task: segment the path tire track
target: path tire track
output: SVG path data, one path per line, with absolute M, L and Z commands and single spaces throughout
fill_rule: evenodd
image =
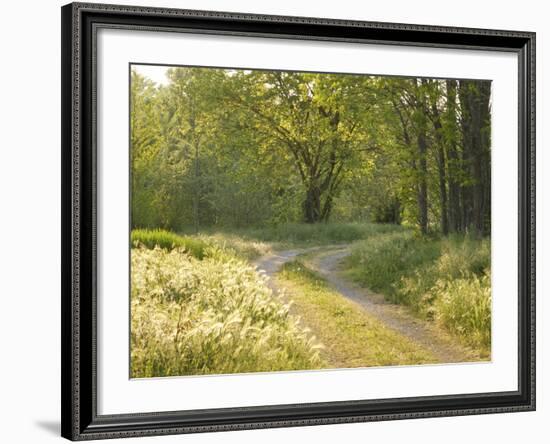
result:
M 350 254 L 349 246 L 333 245 L 334 246 L 315 247 L 304 249 L 287 250 L 271 254 L 258 259 L 254 264 L 267 275 L 269 287 L 275 292 L 279 291 L 274 276 L 284 264 L 295 259 L 302 254 L 319 252 L 303 262 L 326 280 L 333 289 L 384 324 L 388 328 L 397 332 L 430 351 L 441 363 L 451 363 L 479 361 L 479 356 L 471 350 L 459 344 L 456 340 L 436 326 L 413 315 L 407 307 L 401 305 L 388 303 L 383 296 L 370 291 L 342 277 L 340 270 L 340 265 L 344 258 Z

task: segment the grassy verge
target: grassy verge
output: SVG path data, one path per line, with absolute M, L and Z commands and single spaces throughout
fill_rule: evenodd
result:
M 206 229 L 198 235 L 190 234 L 178 234 L 160 229 L 132 229 L 132 243 L 152 248 L 156 245 L 166 249 L 183 248 L 196 257 L 201 258 L 206 248 L 213 245 L 233 250 L 239 256 L 248 259 L 254 259 L 260 255 L 269 252 L 270 248 L 281 249 L 338 244 L 348 244 L 359 240 L 371 238 L 381 235 L 408 232 L 403 227 L 387 224 L 359 223 L 321 223 L 317 224 L 289 223 L 275 226 L 268 226 L 260 228 L 233 229 L 214 231 Z
M 324 245 L 344 243 L 349 243 L 376 235 L 386 233 L 405 230 L 397 225 L 365 223 L 320 223 L 316 224 L 296 223 L 289 223 L 275 226 L 271 226 L 255 229 L 237 230 L 233 232 L 243 238 L 276 244 L 277 248 L 305 247 L 315 245 Z
M 490 248 L 489 240 L 478 240 L 462 236 L 457 236 L 446 239 L 426 239 L 415 237 L 412 233 L 404 231 L 387 233 L 370 237 L 355 244 L 345 266 L 347 276 L 372 290 L 383 294 L 389 301 L 409 306 L 420 316 L 437 321 L 445 328 L 486 357 L 490 352 L 491 334 Z
M 315 333 L 318 339 L 324 346 L 320 354 L 332 367 L 341 368 L 421 364 L 436 362 L 436 358 L 428 351 L 401 335 L 388 328 L 329 287 L 324 280 L 299 261 L 285 263 L 278 277 L 278 283 L 288 291 L 293 302 L 292 309 Z
M 131 302 L 131 376 L 135 378 L 184 375 L 218 374 L 311 369 L 324 367 L 315 340 L 289 312 L 289 307 L 265 285 L 265 279 L 243 260 L 226 249 L 205 248 L 201 260 L 181 248 L 170 249 L 157 247 L 149 249 L 142 246 L 132 249 Z
M 157 246 L 165 250 L 181 249 L 197 259 L 203 259 L 206 254 L 211 250 L 216 249 L 225 251 L 229 254 L 243 259 L 252 260 L 270 251 L 270 246 L 266 243 L 243 238 L 233 234 L 216 233 L 214 234 L 201 234 L 196 236 L 186 235 L 181 235 L 168 231 L 160 229 L 136 229 L 131 231 L 131 240 L 133 246 L 142 246 L 151 249 Z
M 195 258 L 202 259 L 207 248 L 208 244 L 201 239 L 195 238 L 188 236 L 181 236 L 169 231 L 160 229 L 136 229 L 131 231 L 131 241 L 133 246 L 141 246 L 152 249 L 158 246 L 160 248 L 170 250 L 178 248 L 186 251 Z
M 289 224 L 259 229 L 236 230 L 230 233 L 217 233 L 194 235 L 179 235 L 161 230 L 133 230 L 132 235 L 132 245 L 150 248 L 157 246 L 166 251 L 176 249 L 200 260 L 217 257 L 219 261 L 238 259 L 244 262 L 249 261 L 269 252 L 273 245 L 275 249 L 294 248 L 341 243 L 352 243 L 352 252 L 345 264 L 345 276 L 382 295 L 390 301 L 408 306 L 422 318 L 433 320 L 473 348 L 482 358 L 490 355 L 491 337 L 490 243 L 488 239 L 478 240 L 463 236 L 456 236 L 446 239 L 420 238 L 407 229 L 393 225 L 363 224 L 356 223 L 344 224 L 329 224 Z

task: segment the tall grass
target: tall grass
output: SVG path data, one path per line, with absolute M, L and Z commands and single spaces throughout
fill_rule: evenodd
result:
M 349 300 L 333 288 L 319 275 L 299 259 L 283 264 L 276 281 L 287 290 L 292 298 L 293 308 L 307 324 L 313 328 L 325 347 L 320 351 L 331 367 L 342 368 L 423 364 L 437 362 L 437 358 L 427 349 L 390 328 L 366 311 L 358 309 L 356 303 Z
M 158 246 L 163 249 L 171 250 L 176 248 L 184 250 L 194 257 L 202 260 L 206 253 L 209 249 L 216 248 L 227 250 L 234 255 L 246 259 L 253 259 L 268 252 L 270 248 L 267 244 L 260 242 L 245 239 L 235 235 L 219 233 L 209 235 L 203 234 L 193 236 L 189 235 L 181 235 L 168 231 L 160 229 L 134 229 L 131 234 L 131 239 L 133 247 L 142 246 L 152 249 Z
M 265 284 L 265 279 L 243 260 L 231 254 L 229 250 L 212 247 L 205 249 L 202 260 L 195 258 L 182 248 L 168 249 L 157 247 L 150 249 L 142 247 L 132 249 L 131 302 L 131 376 L 135 378 L 183 375 L 216 374 L 321 368 L 322 363 L 315 340 L 289 313 L 289 309 Z
M 489 352 L 491 329 L 490 252 L 489 239 L 479 240 L 464 236 L 456 236 L 445 239 L 420 238 L 407 231 L 387 233 L 371 237 L 357 243 L 354 247 L 346 265 L 348 275 L 356 281 L 385 296 L 390 302 L 408 305 L 423 317 L 435 320 L 470 345 L 479 349 L 484 354 Z
M 151 249 L 157 246 L 163 249 L 171 250 L 175 248 L 183 249 L 196 258 L 201 259 L 204 257 L 205 250 L 209 245 L 203 240 L 187 236 L 181 236 L 169 231 L 160 229 L 136 229 L 131 231 L 131 237 L 132 245 L 135 246 L 141 245 Z
M 435 288 L 435 313 L 439 320 L 452 332 L 462 337 L 467 342 L 475 346 L 480 346 L 483 352 L 489 353 L 491 341 L 491 298 L 490 273 L 488 272 L 480 276 L 473 275 L 453 280 L 437 280 Z
M 150 248 L 157 246 L 167 249 L 178 248 L 184 248 L 195 257 L 201 258 L 204 254 L 204 249 L 209 246 L 216 245 L 233 250 L 237 255 L 249 259 L 253 259 L 259 255 L 264 254 L 269 251 L 270 245 L 274 243 L 283 248 L 288 247 L 348 243 L 388 233 L 406 233 L 405 229 L 399 226 L 388 224 L 358 223 L 320 223 L 316 224 L 298 223 L 288 223 L 272 226 L 266 226 L 259 228 L 235 229 L 227 231 L 205 231 L 198 235 L 186 234 L 178 234 L 160 229 L 136 229 L 132 231 L 132 245 L 140 244 Z
M 312 244 L 319 245 L 335 243 L 347 243 L 366 238 L 375 235 L 388 232 L 403 231 L 401 227 L 395 225 L 383 224 L 361 223 L 320 223 L 316 224 L 296 223 L 288 223 L 274 226 L 267 226 L 262 228 L 242 230 L 238 232 L 242 237 L 257 239 L 266 242 L 274 242 L 286 244 L 292 244 L 305 245 Z

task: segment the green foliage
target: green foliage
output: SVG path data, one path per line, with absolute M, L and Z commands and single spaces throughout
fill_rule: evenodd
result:
M 377 292 L 381 293 L 391 302 L 408 305 L 422 316 L 439 322 L 450 331 L 458 335 L 466 342 L 484 352 L 488 352 L 490 345 L 491 294 L 490 289 L 490 242 L 486 239 L 480 240 L 465 236 L 456 236 L 446 239 L 433 239 L 417 237 L 409 231 L 401 231 L 371 237 L 356 244 L 347 262 L 347 273 L 351 278 Z
M 236 269 L 235 260 L 253 259 L 269 251 L 269 243 L 298 246 L 356 243 L 348 263 L 348 273 L 357 281 L 384 295 L 391 301 L 408 305 L 424 317 L 434 319 L 475 346 L 488 347 L 490 335 L 489 241 L 458 236 L 440 239 L 416 234 L 474 233 L 478 236 L 490 233 L 490 82 L 473 80 L 440 80 L 359 75 L 206 68 L 169 68 L 167 85 L 157 86 L 133 68 L 131 79 L 131 210 L 132 242 L 138 255 L 154 254 L 157 260 L 186 262 L 215 274 L 223 262 Z M 159 359 L 142 364 L 151 375 L 165 367 L 169 374 L 180 371 L 236 371 L 213 358 L 209 363 L 180 364 L 167 342 L 146 329 L 160 327 L 170 336 L 176 318 L 200 315 L 158 296 L 163 288 L 158 286 L 151 293 L 149 287 L 138 299 L 147 341 L 136 346 L 148 348 Z M 192 323 L 198 343 L 192 335 L 185 337 L 189 347 L 211 347 L 207 353 L 227 359 L 218 344 L 233 344 L 234 337 L 216 336 L 237 327 L 232 317 L 205 310 L 204 326 L 211 325 L 209 332 Z M 277 330 L 267 344 L 250 346 L 256 351 L 234 352 L 243 363 L 241 368 L 275 368 L 287 359 L 269 351 L 283 330 Z M 270 364 L 255 364 L 259 352 L 267 354 Z M 182 336 L 181 324 L 177 321 L 177 344 Z M 146 326 L 146 315 L 156 320 Z M 206 286 L 215 294 L 223 289 Z
M 157 247 L 153 249 L 132 248 L 131 323 L 131 376 L 135 378 L 167 376 L 291 370 L 319 368 L 323 364 L 315 340 L 289 313 L 288 306 L 278 299 L 265 284 L 265 279 L 244 261 L 230 255 L 228 250 L 211 248 L 202 260 L 198 260 L 181 249 L 166 250 Z
M 267 226 L 262 228 L 245 230 L 240 232 L 244 236 L 268 242 L 275 242 L 293 245 L 304 245 L 313 244 L 317 245 L 337 243 L 347 243 L 366 238 L 377 234 L 389 232 L 401 232 L 403 229 L 394 225 L 389 225 L 365 223 L 322 223 L 316 224 L 294 223 L 289 223 L 272 226 Z
M 270 252 L 272 247 L 269 244 L 256 240 L 247 239 L 243 237 L 234 234 L 217 232 L 213 234 L 202 234 L 198 238 L 209 244 L 211 248 L 215 248 L 226 251 L 230 255 L 236 256 L 242 259 L 253 260 Z
M 394 230 L 387 233 L 370 237 L 355 245 L 348 260 L 350 266 L 349 274 L 357 281 L 363 285 L 368 285 L 370 289 L 384 294 L 393 302 L 400 302 L 401 297 L 395 286 L 401 278 L 429 263 L 433 262 L 440 254 L 440 244 L 426 238 L 418 237 L 410 230 Z
M 425 215 L 421 232 L 441 230 L 442 220 L 450 220 L 450 232 L 463 232 L 472 228 L 488 233 L 488 210 L 490 206 L 490 144 L 489 82 L 379 77 L 375 76 L 205 68 L 172 68 L 168 70 L 168 84 L 157 87 L 134 68 L 131 77 L 131 144 L 132 228 L 163 228 L 178 232 L 193 228 L 195 232 L 213 227 L 227 229 L 302 222 L 361 221 L 419 224 L 419 214 Z
M 165 230 L 157 229 L 152 230 L 142 229 L 138 229 L 131 232 L 131 241 L 133 246 L 143 246 L 152 249 L 158 246 L 163 249 L 171 250 L 176 248 L 184 250 L 194 257 L 200 259 L 204 257 L 205 251 L 209 244 L 203 240 L 186 236 L 181 236 Z
M 478 347 L 488 355 L 490 354 L 491 338 L 491 296 L 490 273 L 479 276 L 473 275 L 452 280 L 438 279 L 434 288 L 435 294 L 435 312 L 439 320 L 453 333 L 457 334 L 467 343 L 473 346 Z
M 235 235 L 219 233 L 210 235 L 204 234 L 193 236 L 189 236 L 179 235 L 169 231 L 157 229 L 152 230 L 144 229 L 132 230 L 131 237 L 133 247 L 142 246 L 151 249 L 158 247 L 169 250 L 177 248 L 182 249 L 195 258 L 201 259 L 213 249 L 219 252 L 225 251 L 232 256 L 237 256 L 244 259 L 254 259 L 269 252 L 270 247 L 266 244 L 258 241 L 247 240 Z
M 489 242 L 485 240 L 474 240 L 468 237 L 456 237 L 449 239 L 429 241 L 427 243 L 432 245 L 432 254 L 437 256 L 433 259 L 425 255 L 422 262 L 417 262 L 414 266 L 410 261 L 398 282 L 394 282 L 393 287 L 397 301 L 411 306 L 419 312 L 431 317 L 435 316 L 431 311 L 439 293 L 435 288 L 443 283 L 452 282 L 458 279 L 465 279 L 481 277 L 487 273 L 490 268 L 490 257 Z

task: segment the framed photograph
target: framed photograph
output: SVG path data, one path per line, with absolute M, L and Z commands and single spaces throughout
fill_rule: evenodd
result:
M 523 411 L 535 409 L 535 34 L 524 32 L 74 3 L 62 7 L 62 436 L 77 440 Z

